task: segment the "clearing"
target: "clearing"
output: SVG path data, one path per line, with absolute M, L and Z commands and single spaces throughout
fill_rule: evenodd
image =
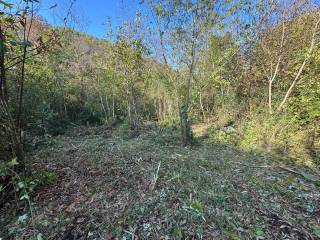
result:
M 176 130 L 149 128 L 139 135 L 130 138 L 120 132 L 97 127 L 90 128 L 76 128 L 64 135 L 37 140 L 30 159 L 35 168 L 43 168 L 55 172 L 60 176 L 56 182 L 39 188 L 33 195 L 33 205 L 34 219 L 33 224 L 23 225 L 16 222 L 6 223 L 7 234 L 11 231 L 20 232 L 21 239 L 28 239 L 32 236 L 40 236 L 44 239 L 317 239 L 320 235 L 319 187 L 318 172 L 314 169 L 296 165 L 289 161 L 259 153 L 248 153 L 229 146 L 209 143 L 199 138 L 198 143 L 191 147 L 181 147 L 178 143 Z

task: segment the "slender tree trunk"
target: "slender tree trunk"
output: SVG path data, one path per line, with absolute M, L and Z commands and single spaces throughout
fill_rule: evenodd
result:
M 105 115 L 105 119 L 107 120 L 107 113 L 106 109 L 104 105 L 103 99 L 99 90 L 98 92 L 100 100 L 100 103 L 103 111 Z
M 130 94 L 128 90 L 127 92 L 127 110 L 128 118 L 130 127 L 131 129 L 132 124 L 132 120 L 131 109 Z
M 115 102 L 114 93 L 112 93 L 112 114 L 113 120 L 115 117 Z
M 282 34 L 280 46 L 280 51 L 279 55 L 275 69 L 275 70 L 271 78 L 269 78 L 268 95 L 268 99 L 269 113 L 271 114 L 273 113 L 272 100 L 272 88 L 273 82 L 274 82 L 279 71 L 279 67 L 281 62 L 283 52 L 283 48 L 285 35 L 285 25 L 283 21 L 282 28 Z
M 320 21 L 320 16 L 317 20 L 317 21 L 313 30 L 313 32 L 311 42 L 307 55 L 304 60 L 299 69 L 292 83 L 286 93 L 284 97 L 277 110 L 280 111 L 282 110 L 287 101 L 287 100 L 291 94 L 291 93 L 296 85 L 299 81 L 302 73 L 306 64 L 310 57 L 313 51 L 315 44 L 316 36 L 318 28 Z
M 201 109 L 203 117 L 203 121 L 206 121 L 206 116 L 204 107 L 202 101 L 202 94 L 200 90 L 199 98 L 199 102 Z
M 190 104 L 190 101 L 191 87 L 195 62 L 195 58 L 196 30 L 196 25 L 195 20 L 193 15 L 193 28 L 192 34 L 191 55 L 191 63 L 189 67 L 189 75 L 187 81 L 187 92 L 182 106 L 181 115 L 180 113 L 181 121 L 182 142 L 182 144 L 185 146 L 190 143 L 192 136 L 191 130 L 188 113 Z
M 19 96 L 17 120 L 18 133 L 19 135 L 20 142 L 22 142 L 22 113 L 23 99 L 24 87 L 25 69 L 25 60 L 22 61 L 21 74 L 19 86 Z M 26 47 L 24 47 L 23 56 L 24 60 L 26 56 Z
M 0 25 L 0 100 L 2 100 L 6 102 L 7 104 L 8 100 L 7 85 L 6 81 L 6 77 L 5 60 L 5 37 L 2 29 Z
M 19 81 L 18 101 L 18 105 L 17 122 L 17 126 L 18 140 L 16 148 L 16 152 L 18 160 L 22 161 L 24 158 L 23 146 L 22 131 L 22 114 L 23 98 L 24 88 L 25 70 L 25 66 L 27 50 L 27 45 L 25 44 L 23 48 L 22 62 L 21 65 L 21 73 Z M 26 29 L 24 29 L 24 42 L 26 42 L 27 38 L 26 33 Z M 24 23 L 26 26 L 26 17 Z
M 108 119 L 111 115 L 111 109 L 110 109 L 108 96 L 106 93 L 105 97 L 106 105 L 107 117 Z
M 18 140 L 16 148 L 17 153 L 17 157 L 19 161 L 23 162 L 24 158 L 23 142 L 22 127 L 22 111 L 24 92 L 25 69 L 25 65 L 27 56 L 27 46 L 28 48 L 27 42 L 29 41 L 29 37 L 33 20 L 33 6 L 32 4 L 31 11 L 31 18 L 28 29 L 27 28 L 27 19 L 25 16 L 23 22 L 24 20 L 23 40 L 24 42 L 22 59 L 21 66 L 21 74 L 19 84 L 18 104 L 17 125 Z M 29 5 L 29 1 L 27 0 L 26 1 L 26 9 L 28 9 Z M 24 169 L 24 165 L 22 163 L 20 168 Z
M 268 99 L 269 113 L 271 114 L 273 113 L 272 100 L 272 88 L 273 82 L 274 82 L 279 69 L 279 67 L 282 56 L 281 55 L 278 59 L 278 61 L 273 75 L 271 79 L 269 79 L 268 94 Z

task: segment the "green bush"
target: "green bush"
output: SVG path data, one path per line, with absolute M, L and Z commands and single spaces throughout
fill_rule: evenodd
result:
M 44 102 L 38 106 L 34 115 L 30 120 L 29 129 L 34 133 L 37 135 L 42 135 L 46 134 L 55 135 L 64 134 L 67 128 L 69 122 L 66 116 L 58 113 L 54 111 L 51 107 L 51 105 L 46 102 Z
M 158 123 L 161 128 L 179 128 L 180 124 L 180 120 L 178 116 L 167 116 L 166 118 L 159 121 L 159 123 Z
M 95 110 L 95 107 L 88 103 L 86 103 L 81 110 L 77 118 L 77 122 L 78 121 L 82 124 L 88 125 L 86 124 L 93 125 L 99 125 L 103 124 L 106 120 L 101 111 L 99 111 Z
M 216 143 L 228 144 L 237 145 L 239 141 L 239 135 L 237 131 L 234 127 L 235 126 L 228 126 L 220 128 L 213 127 L 208 130 L 208 132 L 209 140 Z
M 40 186 L 56 182 L 58 179 L 58 175 L 54 172 L 42 170 L 40 171 L 32 171 L 31 173 L 25 172 L 20 173 L 14 170 L 19 164 L 15 158 L 11 160 L 0 163 L 0 204 L 2 204 L 4 200 L 7 201 L 9 196 L 18 196 L 20 201 L 26 200 L 30 204 L 30 195 L 34 190 L 36 188 Z

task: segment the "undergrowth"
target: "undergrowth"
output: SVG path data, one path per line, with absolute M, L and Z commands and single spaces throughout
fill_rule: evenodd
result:
M 208 134 L 210 142 L 228 144 L 240 147 L 246 151 L 257 151 L 266 152 L 292 158 L 307 164 L 319 165 L 320 159 L 320 143 L 319 126 L 315 125 L 308 125 L 296 116 L 289 114 L 274 114 L 272 115 L 262 110 L 251 113 L 251 116 L 244 118 L 237 118 L 237 115 L 228 113 L 224 114 L 218 111 L 221 114 L 209 124 Z
M 31 158 L 34 165 L 49 172 L 54 172 L 60 176 L 58 180 L 54 175 L 39 172 L 37 179 L 51 179 L 52 184 L 43 184 L 31 192 L 34 218 L 32 222 L 29 211 L 17 211 L 14 219 L 4 221 L 5 216 L 1 211 L 3 239 L 29 239 L 35 238 L 50 239 L 182 239 L 310 239 L 319 237 L 318 216 L 319 174 L 316 170 L 258 152 L 247 152 L 221 143 L 208 143 L 207 139 L 199 140 L 197 145 L 183 147 L 176 142 L 180 131 L 174 128 L 160 128 L 150 123 L 134 137 L 125 137 L 123 130 L 110 130 L 104 127 L 92 128 L 75 128 L 64 135 L 46 139 L 50 142 L 34 149 Z M 28 184 L 36 179 L 25 179 Z

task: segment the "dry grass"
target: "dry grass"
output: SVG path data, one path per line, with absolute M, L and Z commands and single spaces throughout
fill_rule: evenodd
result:
M 35 222 L 19 226 L 20 230 L 15 232 L 15 239 L 28 239 L 41 233 L 44 239 L 317 239 L 320 235 L 319 189 L 316 170 L 294 165 L 261 154 L 247 153 L 228 146 L 201 143 L 197 146 L 185 148 L 173 143 L 177 132 L 166 130 L 150 130 L 133 139 L 123 138 L 120 134 L 107 132 L 102 128 L 76 129 L 68 134 L 47 140 L 41 148 L 32 154 L 33 165 L 58 173 L 60 177 L 57 183 L 37 190 L 33 198 L 36 215 Z M 17 223 L 11 223 L 9 226 L 18 228 Z M 157 173 L 157 182 L 153 181 Z

